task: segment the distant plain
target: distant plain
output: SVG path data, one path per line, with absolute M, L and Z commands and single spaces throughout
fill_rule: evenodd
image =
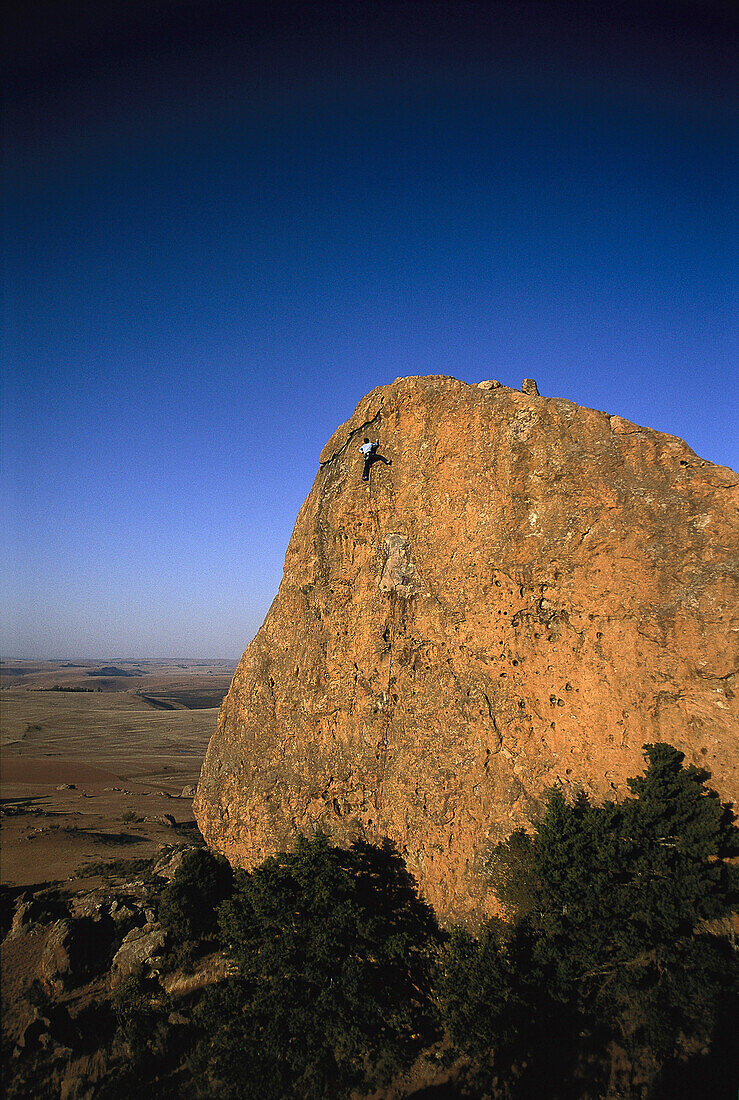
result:
M 0 672 L 0 794 L 2 840 L 0 882 L 12 887 L 73 880 L 82 870 L 88 877 L 96 864 L 113 860 L 152 857 L 161 845 L 198 835 L 191 804 L 205 751 L 217 720 L 218 708 L 235 670 L 236 661 L 124 660 L 94 662 L 5 661 Z

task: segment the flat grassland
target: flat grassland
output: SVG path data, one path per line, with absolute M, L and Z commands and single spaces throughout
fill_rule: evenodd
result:
M 151 857 L 162 844 L 198 835 L 188 790 L 196 785 L 206 747 L 216 724 L 218 709 L 235 669 L 236 661 L 115 661 L 94 663 L 5 661 L 0 674 L 0 802 L 1 819 L 0 882 L 12 887 L 71 880 L 82 871 L 88 880 L 98 862 Z

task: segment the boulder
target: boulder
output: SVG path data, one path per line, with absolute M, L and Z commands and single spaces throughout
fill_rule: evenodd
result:
M 24 891 L 16 901 L 13 917 L 6 938 L 12 940 L 24 935 L 38 927 L 50 924 L 55 920 L 62 919 L 68 915 L 67 899 L 56 890 L 52 889 L 36 892 Z
M 10 928 L 5 939 L 13 940 L 29 932 L 34 922 L 34 906 L 32 900 L 25 898 L 21 898 L 17 903 Z
M 66 919 L 56 920 L 50 927 L 44 945 L 41 964 L 42 982 L 50 993 L 58 994 L 71 986 L 78 975 L 74 975 L 72 958 L 74 951 L 72 944 L 72 923 Z
M 738 474 L 701 459 L 681 440 L 564 400 L 502 387 L 483 388 L 446 377 L 403 378 L 371 392 L 324 446 L 315 483 L 297 518 L 278 595 L 236 670 L 203 765 L 193 809 L 207 844 L 246 869 L 320 828 L 342 845 L 357 837 L 394 843 L 432 905 L 443 918 L 494 912 L 496 901 L 485 872 L 491 847 L 518 827 L 530 828 L 552 784 L 600 798 L 627 795 L 626 778 L 643 772 L 642 745 L 667 740 L 709 772 L 723 800 L 736 798 L 739 758 L 736 686 L 739 591 Z M 377 439 L 393 466 L 373 465 L 369 483 L 362 482 L 359 446 L 365 434 Z
M 35 1008 L 30 1019 L 23 1028 L 14 1050 L 16 1058 L 22 1053 L 29 1054 L 49 1045 L 51 1038 L 49 1032 L 51 1024 L 49 1018 L 41 1013 L 39 1009 Z
M 119 936 L 123 931 L 127 932 L 142 919 L 139 915 L 141 907 L 138 904 L 134 909 L 124 903 L 115 902 L 111 905 L 110 914 Z
M 115 986 L 127 977 L 137 973 L 152 965 L 152 960 L 158 956 L 166 945 L 167 934 L 160 924 L 148 921 L 143 927 L 131 930 L 125 937 L 113 960 L 111 968 L 111 985 Z
M 69 906 L 70 915 L 77 919 L 88 919 L 92 921 L 100 921 L 110 912 L 112 905 L 105 896 L 94 892 L 74 896 L 70 899 Z
M 85 916 L 77 919 L 70 917 L 57 920 L 49 926 L 42 953 L 41 968 L 42 983 L 51 994 L 58 994 L 75 986 L 107 966 L 115 933 L 115 924 L 105 912 L 91 917 Z
M 166 848 L 163 854 L 154 865 L 153 870 L 155 874 L 168 880 L 172 879 L 181 865 L 185 855 L 189 852 L 196 850 L 195 845 L 185 845 L 172 851 L 170 848 Z

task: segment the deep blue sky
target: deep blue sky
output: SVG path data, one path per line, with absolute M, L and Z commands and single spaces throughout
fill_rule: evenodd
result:
M 3 455 L 3 655 L 37 657 L 238 656 L 258 626 L 279 584 L 285 547 L 326 439 L 365 392 L 402 374 L 448 373 L 471 382 L 494 376 L 510 386 L 534 376 L 542 394 L 568 398 L 683 437 L 703 458 L 738 467 L 734 256 L 736 97 L 730 74 L 736 28 L 724 3 L 363 3 L 314 4 L 57 0 L 47 4 L 19 3 L 9 22 L 6 68 Z

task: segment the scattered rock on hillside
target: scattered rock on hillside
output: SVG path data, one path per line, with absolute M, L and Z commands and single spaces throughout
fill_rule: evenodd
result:
M 165 931 L 159 923 L 149 922 L 141 928 L 134 929 L 127 934 L 113 960 L 111 968 L 111 984 L 115 986 L 130 975 L 138 973 L 143 969 L 152 965 L 152 960 L 158 956 L 164 949 L 167 937 Z
M 176 820 L 171 814 L 156 814 L 154 815 L 147 815 L 144 819 L 144 824 L 157 824 L 169 827 L 176 827 Z
M 49 1033 L 50 1021 L 36 1007 L 33 1011 L 32 1017 L 24 1027 L 15 1047 L 14 1054 L 17 1058 L 21 1053 L 31 1053 L 50 1043 L 50 1037 Z
M 67 901 L 54 891 L 48 892 L 44 890 L 34 894 L 26 891 L 17 900 L 10 928 L 6 938 L 12 940 L 19 938 L 39 926 L 49 924 L 55 920 L 68 916 Z
M 92 892 L 73 896 L 69 903 L 69 910 L 72 917 L 79 919 L 86 919 L 96 922 L 102 920 L 109 912 L 109 906 L 103 896 L 97 892 Z
M 46 989 L 55 995 L 77 985 L 107 967 L 116 934 L 116 924 L 105 915 L 101 914 L 94 917 L 84 917 L 77 919 L 70 917 L 55 921 L 49 926 L 43 950 L 41 964 L 41 978 Z
M 8 931 L 6 939 L 13 940 L 27 933 L 33 925 L 33 906 L 31 901 L 23 898 L 22 897 L 17 904 L 9 931 Z
M 42 980 L 46 988 L 52 993 L 59 994 L 72 985 L 72 962 L 70 956 L 72 949 L 72 937 L 70 921 L 63 919 L 56 921 L 50 926 L 44 946 L 42 957 Z
M 188 852 L 196 850 L 195 845 L 185 845 L 173 851 L 168 848 L 165 851 L 153 866 L 153 873 L 168 880 L 172 879 L 182 864 L 184 857 Z
M 137 924 L 141 922 L 141 904 L 137 905 L 133 908 L 125 903 L 121 903 L 116 899 L 111 903 L 110 910 L 110 915 L 115 925 L 117 933 L 119 936 L 127 932 Z

